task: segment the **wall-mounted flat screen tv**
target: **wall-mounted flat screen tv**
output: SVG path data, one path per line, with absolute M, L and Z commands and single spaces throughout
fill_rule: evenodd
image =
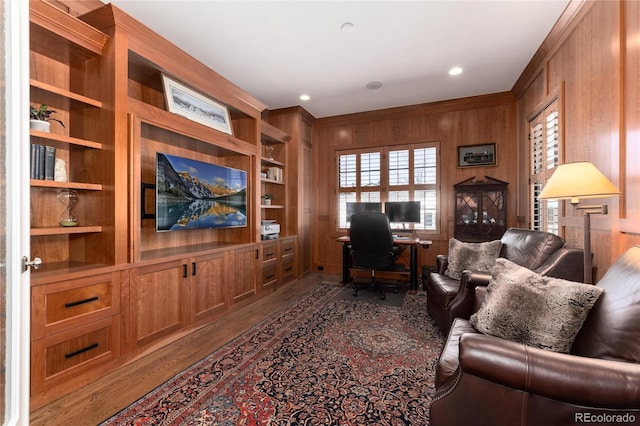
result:
M 197 229 L 209 229 L 243 227 L 247 227 L 247 175 L 246 171 L 157 152 L 156 161 L 156 231 L 167 231 Z

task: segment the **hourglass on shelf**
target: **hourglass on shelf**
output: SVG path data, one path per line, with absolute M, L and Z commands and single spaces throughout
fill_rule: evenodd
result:
M 74 214 L 72 210 L 77 204 L 79 200 L 79 195 L 76 190 L 66 189 L 62 190 L 58 193 L 58 198 L 61 203 L 65 206 L 65 210 L 62 214 L 60 218 L 59 223 L 61 226 L 68 227 L 78 226 L 78 219 Z

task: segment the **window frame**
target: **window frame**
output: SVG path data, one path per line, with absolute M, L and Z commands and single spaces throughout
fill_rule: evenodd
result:
M 413 195 L 415 191 L 430 190 L 435 191 L 435 210 L 434 229 L 415 228 L 412 224 L 408 229 L 427 234 L 437 234 L 441 232 L 441 221 L 440 170 L 440 142 L 421 142 L 393 145 L 382 145 L 357 148 L 348 147 L 340 148 L 336 147 L 333 152 L 334 166 L 334 187 L 331 213 L 334 232 L 343 233 L 348 227 L 341 227 L 340 218 L 340 205 L 341 193 L 355 193 L 355 201 L 370 201 L 371 198 L 361 199 L 361 194 L 368 192 L 379 192 L 379 201 L 383 204 L 389 200 L 389 192 L 406 191 Z M 424 148 L 435 148 L 435 183 L 415 184 L 415 151 Z M 390 152 L 409 150 L 408 165 L 408 183 L 400 185 L 390 185 L 389 179 L 390 173 L 389 160 Z M 362 172 L 361 155 L 370 153 L 380 153 L 380 186 L 361 186 L 361 180 Z M 356 175 L 355 186 L 351 187 L 340 187 L 340 158 L 345 155 L 356 155 L 356 166 L 355 171 Z M 411 195 L 410 200 L 415 199 Z
M 557 167 L 564 162 L 564 115 L 563 86 L 562 85 L 547 97 L 534 112 L 527 117 L 528 129 L 528 150 L 529 154 L 528 175 L 528 201 L 529 229 L 551 232 L 564 238 L 564 228 L 562 222 L 564 215 L 564 204 L 557 200 L 539 200 L 538 195 Z M 556 148 L 557 152 L 553 158 L 554 164 L 549 164 L 548 145 L 548 120 L 554 113 L 558 115 L 555 119 Z M 541 125 L 541 145 L 539 150 L 540 158 L 540 167 L 536 170 L 536 152 L 535 129 Z

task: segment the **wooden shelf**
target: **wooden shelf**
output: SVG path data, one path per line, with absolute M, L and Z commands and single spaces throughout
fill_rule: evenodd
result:
M 36 51 L 43 52 L 61 62 L 83 60 L 101 56 L 105 45 L 108 40 L 108 36 L 91 26 L 82 22 L 49 3 L 37 1 L 31 1 L 29 6 L 30 10 L 30 32 L 31 39 L 39 39 Z
M 32 91 L 38 91 L 43 92 L 42 95 L 48 95 L 53 100 L 52 96 L 58 98 L 57 102 L 48 101 L 39 103 L 45 103 L 50 104 L 63 102 L 67 102 L 69 109 L 74 110 L 89 107 L 102 108 L 102 102 L 61 88 L 34 79 L 30 79 L 30 84 Z M 41 99 L 33 94 L 32 92 L 31 97 Z
M 262 164 L 266 165 L 270 165 L 284 167 L 285 165 L 284 163 L 273 159 L 263 158 L 261 158 L 261 160 Z
M 266 183 L 275 184 L 284 185 L 284 183 L 285 182 L 276 180 L 265 178 L 261 178 L 261 182 Z
M 291 136 L 267 122 L 261 120 L 260 125 L 260 130 L 263 136 L 262 141 L 263 144 L 269 144 L 284 143 L 288 142 L 291 138 Z
M 103 189 L 103 185 L 99 184 L 84 183 L 76 182 L 62 182 L 47 180 L 38 180 L 32 179 L 30 183 L 32 187 L 46 187 L 51 188 L 70 189 L 87 190 L 100 191 Z
M 103 149 L 103 145 L 100 143 L 58 134 L 51 133 L 34 130 L 30 130 L 30 134 L 32 138 L 36 138 L 55 142 L 69 146 L 76 146 L 89 148 L 96 149 Z
M 65 227 L 60 226 L 58 227 L 31 228 L 31 236 L 38 236 L 61 235 L 74 234 L 97 233 L 102 232 L 102 226 L 87 226 Z

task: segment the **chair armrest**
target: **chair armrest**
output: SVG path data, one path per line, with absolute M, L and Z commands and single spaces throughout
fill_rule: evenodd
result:
M 556 251 L 539 267 L 535 271 L 536 273 L 547 276 L 578 282 L 584 282 L 584 250 L 576 248 L 563 247 Z
M 448 266 L 448 255 L 436 255 L 436 264 L 437 268 L 436 272 L 439 274 L 444 275 L 446 270 Z
M 489 283 L 491 277 L 490 273 L 468 270 L 463 271 L 458 292 L 455 297 L 450 303 L 448 307 L 449 324 L 452 324 L 455 318 L 469 319 L 474 312 L 476 303 L 475 296 L 475 291 L 476 287 L 486 287 Z
M 633 409 L 640 408 L 640 364 L 583 357 L 553 352 L 527 346 L 495 337 L 478 334 L 463 334 L 460 340 L 460 367 L 463 373 L 467 373 L 510 388 L 573 404 L 616 409 L 622 408 Z

